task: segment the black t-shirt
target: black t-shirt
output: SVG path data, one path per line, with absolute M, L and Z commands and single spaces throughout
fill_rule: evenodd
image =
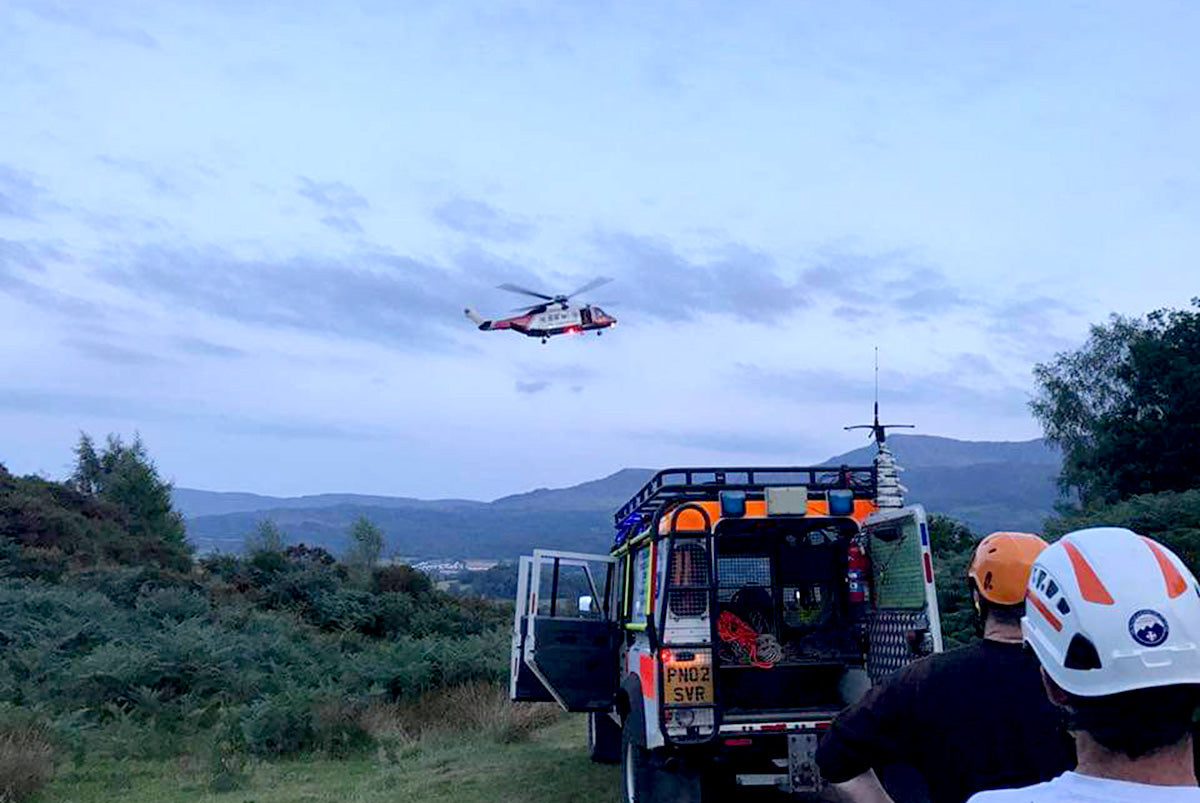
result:
M 1075 766 L 1074 748 L 1058 711 L 1047 699 L 1035 657 L 1020 645 L 987 640 L 922 659 L 897 672 L 840 715 L 820 743 L 816 759 L 826 780 L 843 783 L 869 770 L 898 762 L 910 765 L 922 775 L 929 790 L 930 803 L 961 803 L 980 790 L 1023 786 L 1048 780 Z

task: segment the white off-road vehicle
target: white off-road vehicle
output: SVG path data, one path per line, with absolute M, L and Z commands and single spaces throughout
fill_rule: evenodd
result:
M 767 786 L 804 796 L 818 795 L 824 786 L 814 758 L 818 737 L 842 708 L 858 699 L 875 681 L 942 646 L 926 517 L 920 505 L 904 506 L 892 457 L 884 445 L 872 467 L 690 468 L 661 470 L 615 514 L 616 537 L 609 555 L 536 550 L 521 560 L 512 646 L 511 693 L 512 699 L 554 701 L 567 710 L 588 713 L 588 746 L 593 760 L 621 763 L 622 797 L 629 803 L 700 800 L 729 785 Z

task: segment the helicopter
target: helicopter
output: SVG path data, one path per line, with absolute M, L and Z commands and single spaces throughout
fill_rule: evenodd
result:
M 599 276 L 571 293 L 563 295 L 548 295 L 509 283 L 498 285 L 499 289 L 540 299 L 538 303 L 515 310 L 519 315 L 512 317 L 492 320 L 486 319 L 469 307 L 463 313 L 482 331 L 509 329 L 531 337 L 538 337 L 544 343 L 552 336 L 593 331 L 599 336 L 602 330 L 616 325 L 617 319 L 594 304 L 571 304 L 570 299 L 609 283 L 612 279 Z

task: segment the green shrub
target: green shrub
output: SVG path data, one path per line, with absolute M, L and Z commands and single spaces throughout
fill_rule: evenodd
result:
M 199 592 L 174 587 L 153 589 L 141 594 L 135 604 L 136 609 L 158 619 L 180 622 L 184 620 L 205 615 L 209 612 L 209 604 L 207 598 Z
M 375 569 L 372 575 L 371 582 L 372 589 L 377 593 L 402 592 L 416 597 L 433 592 L 434 586 L 432 580 L 425 574 L 407 565 L 391 565 Z
M 306 695 L 285 692 L 267 696 L 250 705 L 241 722 L 242 733 L 246 746 L 252 753 L 260 755 L 276 755 L 299 752 L 311 748 L 314 738 L 310 701 Z
M 362 721 L 365 705 L 347 700 L 339 695 L 328 695 L 325 700 L 318 699 L 314 701 L 312 722 L 314 747 L 332 756 L 342 758 L 363 753 L 373 748 L 376 742 Z
M 1090 527 L 1109 526 L 1124 527 L 1162 542 L 1174 550 L 1193 572 L 1200 571 L 1200 489 L 1181 492 L 1166 492 L 1136 496 L 1114 504 L 1097 505 L 1048 520 L 1046 526 L 1048 537 L 1055 538 L 1073 530 Z

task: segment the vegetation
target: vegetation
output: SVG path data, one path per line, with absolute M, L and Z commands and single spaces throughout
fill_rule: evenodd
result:
M 967 644 L 978 637 L 977 620 L 966 582 L 967 572 L 978 536 L 963 524 L 952 518 L 935 514 L 929 519 L 930 543 L 934 556 L 935 573 L 943 638 L 946 648 L 950 649 Z
M 99 453 L 85 434 L 78 445 L 76 470 L 67 483 L 11 475 L 0 466 L 0 785 L 0 800 L 25 800 L 67 756 L 166 758 L 192 752 L 204 753 L 214 789 L 244 786 L 255 758 L 317 753 L 332 757 L 368 755 L 390 739 L 378 723 L 403 721 L 406 740 L 419 736 L 422 711 L 441 706 L 442 720 L 502 742 L 527 737 L 524 708 L 494 704 L 505 674 L 508 610 L 481 598 L 461 598 L 438 591 L 426 576 L 406 566 L 378 566 L 383 534 L 364 518 L 350 531 L 350 561 L 340 562 L 324 549 L 285 544 L 274 522 L 263 521 L 250 536 L 247 556 L 212 555 L 195 562 L 183 538 L 181 520 L 169 507 L 169 493 L 139 439 L 128 446 L 113 436 Z M 464 713 L 473 699 L 496 725 L 489 731 Z M 476 698 L 438 697 L 461 688 L 475 689 Z
M 75 470 L 65 482 L 11 475 L 0 464 L 0 802 L 33 800 L 40 794 L 70 800 L 248 800 L 332 800 L 414 799 L 426 801 L 611 799 L 616 790 L 612 769 L 590 764 L 581 749 L 583 720 L 561 717 L 553 706 L 511 704 L 503 687 L 516 567 L 510 563 L 453 578 L 460 594 L 449 595 L 413 567 L 381 563 L 387 519 L 343 521 L 344 548 L 289 542 L 276 520 L 244 520 L 245 555 L 193 556 L 170 493 L 141 441 L 109 436 L 100 449 L 85 433 L 76 446 Z M 1162 310 L 1140 319 L 1115 318 L 1093 330 L 1087 345 L 1035 369 L 1040 391 L 1032 409 L 1065 455 L 1060 485 L 1079 502 L 1045 524 L 1048 538 L 1089 526 L 1123 526 L 1162 539 L 1194 569 L 1200 563 L 1200 311 Z M 934 515 L 930 520 L 943 632 L 948 648 L 976 639 L 976 623 L 964 578 L 977 535 L 956 519 Z M 584 512 L 567 510 L 557 518 L 562 527 L 583 523 Z
M 1071 511 L 1046 523 L 1048 538 L 1056 538 L 1068 532 L 1089 527 L 1108 526 L 1124 527 L 1152 537 L 1169 546 L 1195 572 L 1200 571 L 1200 488 L 1187 491 L 1137 495 L 1112 504 L 1091 506 L 1083 510 Z
M 1089 341 L 1077 351 L 1061 354 L 1051 363 L 1035 367 L 1041 395 L 1031 404 L 1048 437 L 1064 447 L 1061 487 L 1077 492 L 1079 505 L 1060 505 L 1060 515 L 1045 522 L 1048 539 L 1085 527 L 1120 526 L 1153 537 L 1170 546 L 1194 572 L 1200 569 L 1200 392 L 1200 300 L 1191 302 L 1196 311 L 1164 309 L 1136 319 L 1113 316 L 1106 325 L 1093 326 Z
M 117 797 L 126 803 L 160 803 L 165 800 L 186 803 L 276 803 L 353 801 L 357 803 L 392 803 L 396 801 L 419 801 L 423 803 L 491 803 L 498 800 L 519 800 L 525 803 L 559 803 L 574 800 L 615 803 L 620 795 L 616 767 L 591 763 L 581 745 L 584 741 L 584 719 L 566 716 L 548 727 L 538 726 L 527 741 L 497 742 L 483 731 L 465 729 L 455 734 L 431 733 L 415 740 L 400 740 L 370 752 L 344 759 L 308 755 L 304 760 L 250 761 L 241 769 L 243 791 L 214 789 L 210 761 L 202 755 L 186 754 L 179 758 L 150 760 L 105 758 L 63 768 L 47 788 L 44 798 L 82 803 L 108 803 Z
M 1197 311 L 1162 309 L 1138 319 L 1113 316 L 1107 324 L 1093 326 L 1087 343 L 1076 351 L 1059 354 L 1053 361 L 1034 367 L 1039 394 L 1030 407 L 1041 422 L 1048 440 L 1061 446 L 1064 454 L 1060 485 L 1064 490 L 1076 493 L 1084 508 L 1100 504 L 1110 504 L 1138 494 L 1187 491 L 1196 486 L 1200 472 L 1200 350 L 1200 299 L 1192 300 Z

